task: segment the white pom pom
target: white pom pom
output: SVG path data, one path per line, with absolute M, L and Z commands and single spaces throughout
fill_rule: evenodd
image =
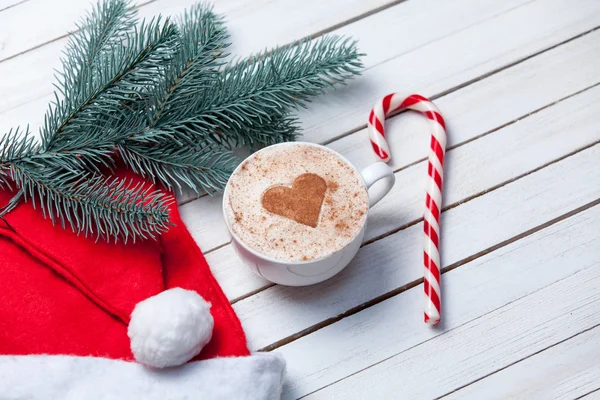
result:
M 159 368 L 181 365 L 196 356 L 211 339 L 214 321 L 210 311 L 211 304 L 207 302 L 195 291 L 173 288 L 138 303 L 133 311 L 128 328 L 128 335 L 130 339 L 132 353 L 137 361 L 148 366 Z

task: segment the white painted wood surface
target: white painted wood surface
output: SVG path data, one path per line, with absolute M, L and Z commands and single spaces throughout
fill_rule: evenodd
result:
M 588 394 L 581 397 L 580 398 L 580 399 L 591 400 L 596 400 L 600 399 L 600 388 L 593 391 L 592 391 Z
M 386 393 L 400 393 L 408 399 L 437 397 L 480 378 L 580 331 L 600 324 L 600 292 L 594 291 L 600 283 L 600 262 L 588 263 L 586 250 L 599 244 L 599 238 L 591 238 L 583 243 L 573 237 L 573 232 L 586 231 L 590 237 L 600 214 L 599 206 L 584 214 L 557 224 L 444 275 L 447 293 L 444 325 L 438 330 L 421 330 L 413 320 L 389 317 L 396 310 L 405 310 L 421 295 L 421 285 L 282 348 L 284 356 L 312 345 L 319 346 L 312 351 L 335 345 L 331 352 L 339 349 L 339 332 L 348 332 L 347 338 L 360 332 L 362 338 L 370 335 L 370 343 L 346 343 L 365 357 L 381 356 L 379 362 L 366 364 L 371 366 L 308 397 L 327 398 L 330 394 L 340 398 L 381 398 Z M 315 380 L 327 373 L 335 373 L 357 360 L 337 351 L 342 363 L 330 372 L 312 359 L 308 379 Z M 301 362 L 288 366 L 292 375 L 305 359 L 289 357 Z M 379 346 L 374 352 L 367 351 L 375 342 Z M 498 295 L 489 296 L 491 289 Z M 344 374 L 357 372 L 345 370 Z
M 333 397 L 349 399 L 380 398 L 391 393 L 397 393 L 409 399 L 419 397 L 436 398 L 456 388 L 493 373 L 497 370 L 543 350 L 553 344 L 567 339 L 581 331 L 589 329 L 600 324 L 600 293 L 592 293 L 600 286 L 600 269 L 596 263 L 583 271 L 563 279 L 478 318 L 424 343 L 413 347 L 376 365 L 308 397 L 314 399 Z M 571 361 L 582 367 L 585 360 L 575 358 Z M 523 387 L 510 386 L 506 389 L 523 391 Z M 571 370 L 570 379 L 576 379 L 577 370 Z M 471 298 L 473 302 L 478 301 L 483 293 L 479 291 L 479 297 Z M 588 390 L 597 384 L 596 380 L 589 383 Z M 466 294 L 454 292 L 454 296 Z M 553 376 L 554 384 L 559 377 Z M 483 396 L 485 392 L 477 392 Z
M 569 399 L 575 396 L 582 396 L 597 388 L 597 384 L 600 380 L 600 327 L 596 327 L 574 336 L 545 350 L 511 366 L 447 396 L 446 399 L 456 399 L 473 398 L 481 396 L 491 399 L 531 399 L 535 398 L 556 399 Z
M 457 116 L 447 121 L 448 127 L 453 133 L 449 137 L 448 146 L 453 147 L 489 132 L 539 109 L 550 105 L 563 98 L 600 82 L 600 77 L 597 72 L 600 68 L 600 32 L 595 32 L 500 72 L 435 101 L 446 115 Z M 388 129 L 393 157 L 390 166 L 399 169 L 426 157 L 428 147 L 427 122 L 418 115 L 407 114 L 389 121 Z M 220 199 L 206 197 L 194 203 L 185 204 L 181 209 L 182 214 L 199 215 L 197 219 L 190 219 L 189 229 L 206 252 L 229 241 L 224 221 L 219 216 Z M 361 169 L 375 161 L 375 156 L 366 150 L 367 134 L 364 129 L 329 144 L 331 148 L 344 154 Z M 568 76 L 570 79 L 554 79 L 558 76 Z M 199 210 L 212 210 L 201 214 Z M 499 96 L 504 91 L 510 95 Z M 380 227 L 379 222 L 370 226 Z M 206 235 L 208 228 L 212 234 Z M 210 218 L 204 222 L 203 217 Z
M 513 124 L 472 142 L 448 151 L 446 159 L 447 183 L 444 200 L 445 207 L 454 206 L 493 187 L 503 184 L 559 158 L 561 154 L 567 154 L 600 139 L 597 130 L 596 117 L 600 111 L 600 87 L 596 87 L 531 116 L 517 124 Z M 391 194 L 371 211 L 366 241 L 419 220 L 423 211 L 424 193 L 425 161 L 397 172 L 397 183 Z M 226 247 L 209 254 L 216 275 L 223 274 L 222 285 L 232 300 L 266 285 L 266 280 L 252 279 L 241 283 L 238 278 L 248 274 L 227 245 Z M 353 159 L 352 152 L 345 153 L 351 161 L 361 164 L 360 158 Z M 194 205 L 184 205 L 184 217 L 192 218 L 186 211 Z M 415 233 L 418 244 L 420 239 L 420 226 L 416 226 Z M 370 158 L 371 154 L 363 151 L 354 153 Z M 571 135 L 564 135 L 565 129 L 571 129 Z M 522 136 L 523 129 L 532 133 Z M 239 274 L 233 272 L 236 264 Z M 498 144 L 508 143 L 504 148 Z M 226 269 L 223 273 L 220 266 Z
M 290 367 L 283 398 L 346 399 L 425 399 L 441 397 L 467 399 L 600 399 L 600 385 L 600 111 L 600 2 L 596 0 L 331 0 L 219 0 L 214 8 L 226 14 L 233 41 L 232 54 L 243 55 L 326 32 L 354 36 L 366 54 L 364 75 L 346 87 L 317 99 L 308 109 L 299 111 L 306 141 L 325 143 L 362 168 L 376 160 L 368 147 L 365 119 L 374 101 L 391 91 L 415 91 L 435 98 L 448 124 L 449 140 L 442 221 L 443 323 L 433 330 L 422 324 L 421 219 L 427 148 L 427 125 L 420 116 L 406 113 L 387 121 L 397 185 L 389 196 L 370 212 L 366 243 L 347 270 L 322 285 L 303 288 L 275 287 L 242 266 L 231 248 L 220 210 L 220 197 L 182 198 L 181 214 L 245 326 L 251 348 L 280 351 Z M 90 4 L 76 0 L 0 0 L 0 128 L 3 132 L 16 124 L 38 126 L 52 93 L 52 78 L 69 30 Z M 136 0 L 141 16 L 174 15 L 192 4 L 193 0 Z
M 300 288 L 274 286 L 235 304 L 234 307 L 243 321 L 251 321 L 246 330 L 251 347 L 259 349 L 360 305 L 419 279 L 422 275 L 422 225 L 415 225 L 362 248 L 354 261 L 339 275 L 319 285 Z M 600 160 L 600 144 L 586 150 L 507 185 L 443 213 L 441 221 L 444 244 L 442 255 L 441 267 L 445 268 L 462 262 L 501 243 L 586 204 L 591 196 L 600 197 L 600 170 L 594 164 L 594 160 Z M 546 203 L 543 215 L 535 211 L 541 203 Z M 563 179 L 564 172 L 577 175 L 568 180 Z M 370 341 L 371 337 L 366 335 L 365 340 Z M 273 319 L 279 322 L 268 324 Z M 354 339 L 350 346 L 356 345 Z

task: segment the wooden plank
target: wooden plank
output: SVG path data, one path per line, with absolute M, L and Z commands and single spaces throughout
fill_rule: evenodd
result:
M 479 24 L 474 25 L 398 55 L 388 52 L 387 61 L 368 69 L 357 83 L 339 91 L 318 98 L 309 109 L 300 112 L 300 117 L 305 130 L 305 139 L 312 141 L 322 141 L 366 125 L 366 117 L 374 103 L 387 93 L 395 91 L 416 92 L 426 96 L 436 96 L 472 80 L 477 79 L 565 40 L 600 25 L 600 2 L 593 0 L 583 0 L 569 1 L 554 0 L 531 2 L 511 9 Z M 412 43 L 427 28 L 446 24 L 451 15 L 441 15 L 438 19 L 432 18 L 424 25 L 407 24 L 395 27 L 393 31 L 386 31 L 384 21 L 380 21 L 376 14 L 367 35 L 383 35 L 380 40 Z M 364 20 L 338 30 L 340 34 L 350 34 L 361 39 L 367 30 Z M 427 12 L 431 8 L 423 7 Z M 385 12 L 380 18 L 386 17 Z
M 181 216 L 188 229 L 200 247 L 206 252 L 230 242 L 230 239 L 223 216 L 222 209 L 222 194 L 213 196 L 206 196 L 187 204 L 180 206 L 179 209 Z
M 17 6 L 31 0 L 0 0 L 0 12 L 2 12 L 10 8 Z
M 553 49 L 447 95 L 441 97 L 435 101 L 444 115 L 448 132 L 448 147 L 453 147 L 512 122 L 570 95 L 600 82 L 597 72 L 600 68 L 600 31 L 596 31 Z M 386 121 L 386 135 L 392 151 L 392 159 L 389 165 L 394 169 L 398 169 L 427 157 L 429 138 L 428 121 L 415 113 L 404 113 Z M 365 129 L 333 142 L 330 147 L 348 157 L 361 169 L 376 159 L 370 154 L 367 131 Z M 567 75 L 570 79 L 560 79 Z
M 0 34 L 0 62 L 42 45 L 53 41 L 65 36 L 71 31 L 76 30 L 76 23 L 87 11 L 91 10 L 92 2 L 72 0 L 61 0 L 59 7 L 54 1 L 34 1 L 23 2 L 17 6 L 9 8 L 0 13 L 0 24 L 3 28 Z M 136 0 L 133 4 L 144 3 L 140 0 Z
M 437 337 L 442 338 L 461 326 L 475 326 L 483 318 L 497 310 L 502 314 L 502 308 L 592 265 L 589 249 L 600 242 L 594 234 L 600 207 L 596 206 L 449 272 L 444 275 L 444 313 L 441 325 L 434 329 L 428 329 L 423 323 L 420 309 L 423 301 L 422 284 L 278 349 L 288 362 L 288 376 L 287 397 L 299 397 L 338 381 L 340 385 L 348 386 L 362 374 L 395 355 L 432 340 Z M 443 373 L 436 366 L 440 354 L 430 357 L 430 368 L 437 373 Z M 461 363 L 464 358 L 460 356 L 446 373 L 452 373 Z M 487 345 L 506 343 L 507 339 L 495 341 L 490 337 Z M 385 380 L 374 377 L 371 383 L 372 388 Z M 396 374 L 394 380 L 400 379 L 409 386 L 410 382 L 400 374 Z M 436 388 L 444 380 L 434 378 Z M 508 326 L 512 323 L 511 319 L 507 318 L 503 322 Z M 518 314 L 523 317 L 528 314 L 522 309 Z M 553 297 L 553 304 L 562 303 Z M 488 337 L 493 332 L 486 332 L 483 337 Z M 310 356 L 301 357 L 302 351 Z M 334 385 L 327 391 L 333 393 Z M 599 261 L 596 254 L 596 266 Z M 443 352 L 450 351 L 444 347 Z
M 338 275 L 322 284 L 298 288 L 293 287 L 275 286 L 234 304 L 234 308 L 244 324 L 249 344 L 252 349 L 260 349 L 290 337 L 345 312 L 420 279 L 423 273 L 422 260 L 423 225 L 418 224 L 362 248 L 349 266 Z M 600 156 L 600 145 L 596 145 L 487 194 L 444 212 L 441 219 L 442 233 L 441 237 L 442 263 L 443 268 L 466 260 L 503 242 L 584 205 L 600 197 L 600 171 L 595 165 Z M 415 306 L 411 310 L 422 312 L 420 307 Z M 466 146 L 460 147 L 468 153 Z
M 446 182 L 444 200 L 446 206 L 456 204 L 528 172 L 579 148 L 599 139 L 596 118 L 600 110 L 600 87 L 596 87 L 532 115 L 516 124 L 511 125 L 489 135 L 448 152 L 446 158 Z M 426 163 L 422 162 L 396 173 L 397 182 L 391 193 L 370 212 L 365 240 L 369 240 L 418 220 L 423 213 L 424 195 L 423 187 L 426 174 Z M 267 286 L 267 282 L 261 279 L 250 279 L 250 274 L 236 257 L 233 251 L 228 246 L 211 253 L 212 269 L 219 275 L 223 264 L 227 270 L 220 282 L 226 294 L 233 300 Z M 204 212 L 222 219 L 218 197 L 214 197 L 212 210 L 198 206 L 207 202 L 199 201 L 181 206 L 183 218 L 194 238 L 200 243 L 215 244 L 219 238 L 222 242 L 229 239 L 223 222 L 216 224 L 214 220 L 206 224 L 202 224 Z M 360 165 L 359 155 L 368 158 L 372 155 L 362 152 L 343 152 L 353 161 Z M 229 272 L 234 267 L 238 273 Z M 240 283 L 240 277 L 246 278 Z M 414 229 L 420 230 L 420 225 Z
M 0 43 L 7 41 L 18 42 L 19 50 L 24 51 L 37 45 L 41 46 L 16 57 L 0 62 L 0 75 L 12 77 L 0 82 L 0 131 L 5 131 L 14 126 L 29 124 L 35 131 L 41 125 L 44 113 L 49 103 L 53 98 L 53 84 L 55 71 L 61 68 L 60 58 L 67 43 L 66 35 L 85 12 L 90 9 L 91 3 L 74 0 L 69 0 L 60 8 L 55 7 L 52 2 L 29 1 L 26 6 L 38 10 L 38 3 L 44 4 L 38 12 L 15 7 L 13 16 L 6 13 L 0 14 L 0 20 L 5 19 L 30 32 L 21 37 L 17 29 L 6 32 L 6 37 L 0 39 Z M 159 5 L 173 13 L 178 13 L 191 4 L 188 0 L 178 0 L 169 7 L 163 2 L 156 1 L 140 9 L 140 17 L 151 17 Z M 41 23 L 37 25 L 24 24 L 22 19 L 44 20 L 53 15 L 53 24 Z M 13 57 L 16 51 L 9 48 L 0 53 L 0 58 L 4 59 L 4 55 Z M 66 14 L 61 13 L 62 7 L 71 10 Z M 142 0 L 137 0 L 136 3 L 147 3 Z M 36 35 L 40 37 L 40 41 L 35 40 Z M 52 10 L 45 10 L 51 6 Z M 44 46 L 41 42 L 48 42 Z
M 445 114 L 449 135 L 448 147 L 462 143 L 524 116 L 535 110 L 548 105 L 562 98 L 599 82 L 596 71 L 600 70 L 600 30 L 576 40 L 441 98 L 436 102 Z M 400 117 L 387 120 L 389 140 L 393 156 L 390 166 L 396 170 L 426 157 L 427 153 L 428 133 L 427 121 L 417 114 L 405 113 Z M 190 231 L 203 249 L 208 251 L 229 241 L 228 233 L 222 218 L 215 219 L 215 215 L 221 215 L 220 201 L 215 198 L 203 198 L 180 208 Z M 368 138 L 366 130 L 362 130 L 332 143 L 328 146 L 343 154 L 361 169 L 376 160 L 368 147 Z M 377 228 L 367 237 L 371 238 L 388 228 L 384 212 L 374 212 L 370 218 L 379 218 L 369 226 Z M 416 182 L 422 182 L 423 176 L 418 176 Z M 570 79 L 560 79 L 561 76 L 570 76 Z M 391 202 L 396 197 L 390 197 Z
M 447 396 L 443 399 L 463 399 L 484 398 L 489 400 L 496 399 L 546 399 L 565 400 L 584 395 L 600 387 L 600 327 L 596 327 L 550 348 L 544 351 L 496 373 Z
M 285 0 L 276 1 L 220 0 L 214 4 L 217 11 L 225 14 L 230 18 L 240 18 L 252 21 L 249 26 L 237 25 L 233 26 L 233 34 L 243 41 L 245 37 L 251 36 L 264 42 L 290 39 L 285 37 L 273 38 L 270 30 L 290 29 L 290 25 L 294 25 L 299 36 L 295 36 L 288 41 L 313 34 L 334 25 L 342 24 L 361 15 L 397 2 L 393 0 L 373 0 L 366 2 L 358 0 L 318 2 L 314 1 L 300 2 Z M 57 7 L 53 2 L 33 0 L 7 10 L 0 15 L 0 25 L 4 28 L 0 36 L 0 41 L 5 45 L 0 48 L 0 61 L 10 58 L 62 37 L 75 28 L 75 22 L 90 9 L 90 3 L 76 0 L 61 0 L 61 6 Z M 158 14 L 169 15 L 178 14 L 181 10 L 195 4 L 193 0 L 160 0 L 156 1 L 136 0 L 133 5 L 139 6 L 139 14 L 143 17 L 150 17 Z M 259 21 L 264 24 L 257 30 L 255 25 Z M 248 28 L 252 28 L 253 35 L 248 35 Z M 268 18 L 275 14 L 280 18 Z M 23 23 L 26 18 L 29 23 Z M 53 23 L 47 23 L 50 18 Z
M 205 256 L 213 274 L 219 283 L 227 297 L 232 302 L 236 302 L 254 292 L 268 287 L 272 285 L 270 282 L 255 274 L 248 268 L 241 263 L 239 258 L 231 246 L 226 246 L 222 248 L 210 253 Z
M 31 115 L 38 115 L 40 119 L 46 106 L 46 101 L 50 99 L 47 96 L 45 102 L 44 97 L 45 96 L 39 97 L 39 91 L 36 95 L 36 101 L 33 103 L 27 103 L 19 107 L 13 107 L 9 112 L 4 114 L 2 120 L 6 129 L 10 126 L 18 125 L 19 123 L 31 118 Z M 22 76 L 28 79 L 32 76 L 38 76 L 34 80 L 36 81 L 34 87 L 37 88 L 49 87 L 50 83 L 50 79 L 44 80 L 40 74 L 31 73 L 27 73 L 27 71 L 22 71 L 23 65 L 13 65 L 14 72 L 7 75 L 16 76 Z M 18 81 L 13 79 L 6 81 L 8 86 L 6 91 L 11 93 L 11 96 L 0 96 L 0 98 L 11 99 L 15 98 L 14 94 L 17 93 L 20 95 L 27 92 Z M 46 65 L 48 64 L 36 59 L 35 62 L 30 62 L 25 65 L 27 66 L 31 66 L 35 68 L 39 65 Z M 380 51 L 375 52 L 371 59 L 389 55 Z M 473 17 L 467 18 L 463 18 L 464 16 L 460 18 L 450 20 L 454 20 L 465 21 L 474 23 Z M 44 51 L 54 54 L 54 53 L 58 54 L 59 49 L 45 49 L 49 46 L 44 46 Z M 465 8 L 459 6 L 461 5 L 453 2 L 453 7 L 459 10 L 463 10 Z M 485 10 L 490 10 L 490 12 L 498 12 L 498 10 L 491 7 L 484 7 Z M 492 4 L 501 4 L 507 7 L 513 5 L 507 2 L 500 3 L 496 2 Z M 456 9 L 452 8 L 448 10 L 441 10 L 441 15 L 448 15 L 442 11 L 451 11 Z M 424 39 L 431 40 L 435 39 L 435 37 L 430 37 L 425 34 Z M 448 29 L 457 29 L 458 27 L 451 25 Z M 185 201 L 189 196 L 185 196 L 180 200 Z M 203 248 L 207 248 L 204 243 L 199 243 Z M 440 35 L 445 32 L 437 32 L 436 34 Z M 0 68 L 4 66 L 5 63 L 0 64 Z M 372 60 L 367 63 L 368 66 L 369 62 L 376 62 Z M 400 49 L 399 51 L 407 50 L 405 49 Z M 378 14 L 370 18 L 380 15 Z M 447 25 L 439 25 L 443 27 Z M 47 71 L 51 71 L 49 67 Z M 223 232 L 222 228 L 219 232 Z M 209 250 L 212 246 L 208 246 Z M 374 21 L 377 23 L 381 21 Z M 35 122 L 33 126 L 37 125 Z M 486 13 L 484 16 L 488 16 Z M 415 20 L 419 20 L 417 17 Z M 32 107 L 35 107 L 35 111 Z
M 314 0 L 299 2 L 293 0 L 265 1 L 237 0 L 223 0 L 215 3 L 215 10 L 227 16 L 227 26 L 231 33 L 234 44 L 229 50 L 241 55 L 259 51 L 267 47 L 285 44 L 357 17 L 374 8 L 383 6 L 395 0 L 378 0 L 367 2 L 356 0 L 349 1 L 339 0 L 324 2 Z M 0 113 L 4 113 L 10 122 L 30 123 L 36 127 L 41 123 L 46 104 L 52 99 L 54 69 L 60 69 L 60 55 L 68 39 L 63 38 L 9 60 L 0 63 L 0 75 L 14 78 L 0 82 Z M 47 18 L 52 12 L 24 14 L 26 10 L 15 9 L 14 15 L 0 14 L 0 27 L 4 18 L 18 25 L 15 30 L 7 31 L 4 39 L 0 35 L 0 43 L 11 41 L 20 42 L 19 52 L 33 46 L 32 38 L 21 37 L 17 28 L 27 29 L 28 34 L 41 36 L 45 41 L 65 35 L 75 22 L 90 7 L 88 3 L 75 0 L 70 0 L 67 7 L 72 11 L 66 16 L 55 10 L 58 14 L 52 24 L 46 24 L 35 30 L 31 25 L 22 23 L 24 15 L 36 18 Z M 190 0 L 179 0 L 175 1 L 155 1 L 140 8 L 140 17 L 150 17 L 158 14 L 169 15 L 177 15 L 195 2 Z M 0 51 L 0 58 L 4 58 L 6 52 L 13 54 L 16 50 L 5 49 Z M 41 98 L 46 100 L 40 104 L 27 104 Z M 4 131 L 11 125 L 3 122 L 0 126 Z M 29 119 L 19 120 L 18 115 L 25 116 L 29 115 Z M 286 8 L 293 10 L 293 13 L 281 11 Z M 53 34 L 48 34 L 47 29 L 52 29 Z M 16 108 L 24 109 L 8 112 Z M 289 17 L 281 18 L 282 13 Z M 36 119 L 31 118 L 38 115 Z
M 578 399 L 576 400 L 600 400 L 600 388 L 590 393 L 586 395 L 585 395 Z
M 562 156 L 600 139 L 600 134 L 597 129 L 597 114 L 600 110 L 600 86 L 578 95 L 491 134 L 447 152 L 445 163 L 445 188 L 443 202 L 444 207 L 458 204 L 491 188 L 509 181 Z M 365 241 L 384 235 L 420 218 L 424 209 L 425 195 L 424 190 L 428 164 L 424 161 L 396 174 L 396 184 L 392 192 L 370 211 Z M 369 141 L 364 137 L 362 151 L 348 151 L 344 148 L 339 149 L 352 162 L 362 166 L 365 161 L 365 153 L 370 151 L 365 145 Z M 427 146 L 423 142 L 419 153 L 424 154 L 427 150 Z M 421 135 L 424 142 L 428 140 L 427 135 Z M 452 130 L 451 135 L 459 130 Z
M 467 30 L 473 35 L 487 26 L 484 22 L 497 15 L 515 14 L 529 18 L 541 10 L 518 6 L 531 0 L 514 0 L 499 2 L 488 0 L 477 2 L 475 8 L 470 0 L 447 2 L 434 0 L 424 2 L 405 2 L 335 31 L 361 38 L 364 42 L 369 55 L 366 60 L 367 67 L 386 64 L 386 69 L 398 69 L 389 62 L 402 64 L 406 62 L 405 58 L 423 46 L 428 51 L 446 52 L 445 47 L 465 49 L 464 38 L 455 36 Z M 5 75 L 5 69 L 20 72 L 12 75 L 14 79 L 0 87 L 0 99 L 9 99 L 6 104 L 0 103 L 0 111 L 7 115 L 2 115 L 0 129 L 8 129 L 8 120 L 14 124 L 18 119 L 10 114 L 29 115 L 28 121 L 35 127 L 40 125 L 43 108 L 14 110 L 21 107 L 28 108 L 28 102 L 45 96 L 50 101 L 52 68 L 59 67 L 58 59 L 62 46 L 58 41 L 51 44 L 53 49 L 36 50 L 10 61 L 14 65 L 4 66 L 8 62 L 0 63 L 0 75 Z M 328 24 L 305 26 L 306 22 L 315 18 L 308 18 L 304 20 L 284 19 L 278 14 L 280 2 L 268 2 L 264 9 L 243 16 L 227 15 L 236 53 L 246 53 L 289 42 L 332 26 Z M 539 50 L 549 43 L 556 43 L 586 30 L 592 23 L 571 12 L 554 15 L 557 24 L 550 26 L 542 25 L 532 41 L 523 34 L 508 42 L 514 46 Z M 439 70 L 432 77 L 429 72 L 419 80 L 435 80 L 442 71 L 469 79 L 474 79 L 482 68 L 472 69 L 473 64 L 487 66 L 486 72 L 506 64 L 508 59 L 512 61 L 523 54 L 500 46 L 496 54 L 488 44 L 480 59 L 465 59 L 461 56 L 456 58 L 452 65 L 436 66 Z M 292 0 L 287 0 L 311 15 L 330 15 L 332 19 L 339 14 L 339 9 L 348 8 L 345 1 L 341 7 L 337 2 L 321 2 L 314 0 L 299 3 Z M 305 135 L 308 140 L 325 141 L 344 132 L 334 126 L 326 132 L 311 134 L 309 127 Z M 342 110 L 349 90 L 345 89 L 327 98 L 326 103 L 338 101 L 334 113 L 326 115 L 328 119 Z M 371 78 L 364 77 L 351 85 L 361 91 L 371 86 Z M 549 13 L 568 0 L 550 0 Z M 425 20 L 432 28 L 414 36 L 412 32 L 421 31 Z M 378 96 L 396 85 L 392 79 L 386 89 L 376 95 Z M 364 124 L 366 112 L 360 115 L 358 126 Z M 411 36 L 411 41 L 395 40 L 406 35 Z M 402 21 L 400 27 L 388 21 Z M 444 41 L 442 48 L 435 47 L 440 40 Z M 322 114 L 316 107 L 310 107 L 311 112 L 318 112 Z M 303 126 L 310 127 L 313 123 L 308 121 Z M 35 82 L 29 83 L 30 77 L 35 77 Z M 329 24 L 335 25 L 335 20 L 329 20 Z M 317 23 L 323 23 L 322 19 L 316 18 Z M 547 38 L 538 43 L 539 37 Z M 453 85 L 459 81 L 447 81 Z M 303 15 L 296 9 L 294 14 Z M 240 6 L 241 11 L 249 8 Z M 167 10 L 157 8 L 156 12 Z M 368 70 L 369 77 L 374 73 Z M 472 57 L 480 52 L 474 51 Z M 262 29 L 255 29 L 258 24 Z M 432 64 L 429 58 L 426 63 Z M 37 119 L 30 117 L 38 115 Z
M 423 289 L 420 285 L 278 349 L 288 362 L 288 382 L 285 398 L 297 398 L 329 385 L 325 390 L 315 393 L 314 398 L 324 398 L 337 393 L 341 399 L 350 391 L 356 395 L 370 389 L 369 398 L 378 398 L 378 389 L 387 393 L 379 398 L 390 398 L 390 393 L 402 393 L 402 398 L 434 398 L 510 363 L 510 356 L 515 361 L 535 351 L 524 354 L 538 344 L 542 349 L 569 336 L 598 323 L 600 294 L 598 290 L 600 256 L 588 250 L 600 246 L 600 238 L 596 235 L 600 206 L 596 206 L 444 274 L 444 312 L 441 325 L 434 329 L 427 328 L 422 321 Z M 383 282 L 394 272 L 382 271 Z M 273 315 L 271 326 L 277 326 L 280 320 Z M 428 372 L 429 384 L 422 384 Z M 246 329 L 253 323 L 246 320 L 244 324 Z

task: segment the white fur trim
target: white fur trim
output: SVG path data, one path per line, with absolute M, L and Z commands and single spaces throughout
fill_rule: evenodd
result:
M 211 304 L 205 301 L 197 292 L 180 288 L 173 288 L 146 299 L 137 304 L 132 314 L 128 328 L 128 335 L 130 339 L 132 352 L 136 360 L 145 365 L 158 368 L 170 367 L 181 365 L 195 357 L 211 339 L 214 321 L 210 311 Z
M 154 371 L 136 363 L 100 358 L 64 356 L 0 356 L 0 397 L 4 400 L 122 400 L 140 399 L 151 400 L 209 399 L 213 400 L 275 400 L 280 398 L 285 363 L 281 357 L 273 353 L 261 353 L 246 357 L 237 357 L 221 358 L 189 363 L 179 367 Z

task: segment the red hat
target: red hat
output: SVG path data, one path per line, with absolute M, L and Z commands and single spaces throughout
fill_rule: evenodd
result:
M 273 354 L 250 354 L 240 322 L 211 272 L 202 254 L 181 220 L 175 205 L 169 213 L 174 226 L 156 241 L 149 240 L 116 244 L 88 239 L 53 224 L 29 203 L 21 203 L 0 222 L 0 394 L 11 399 L 135 399 L 177 399 L 181 398 L 224 399 L 279 399 L 284 367 L 283 359 Z M 0 191 L 0 204 L 6 204 L 12 195 Z M 185 364 L 175 368 L 157 369 Z

